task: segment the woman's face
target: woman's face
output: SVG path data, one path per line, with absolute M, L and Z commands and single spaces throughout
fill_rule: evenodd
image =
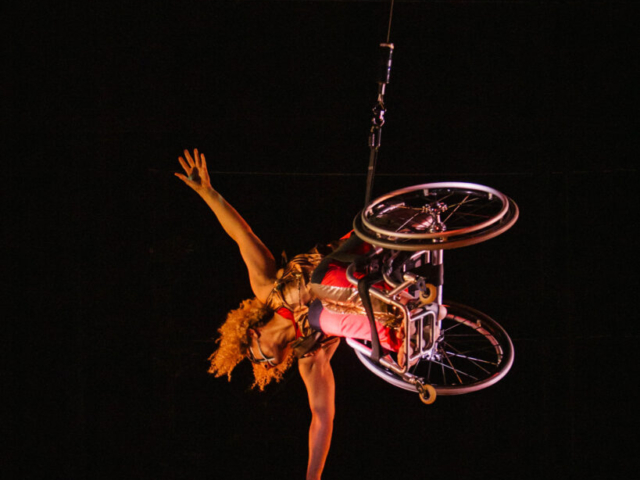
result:
M 260 340 L 260 336 L 255 336 L 251 335 L 251 342 L 249 348 L 249 358 L 253 363 L 262 364 L 267 368 L 272 368 L 278 364 L 277 357 L 268 345 L 262 346 Z
M 250 342 L 248 356 L 252 362 L 264 365 L 268 369 L 276 366 L 284 361 L 287 357 L 287 349 L 282 349 L 267 335 L 263 333 L 262 329 L 258 328 L 259 329 L 249 329 Z

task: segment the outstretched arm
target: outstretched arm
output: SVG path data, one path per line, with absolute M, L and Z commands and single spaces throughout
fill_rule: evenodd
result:
M 247 223 L 241 216 L 219 193 L 212 188 L 207 168 L 205 157 L 195 149 L 192 157 L 189 151 L 184 151 L 185 157 L 179 157 L 179 161 L 186 174 L 176 173 L 175 175 L 196 192 L 204 200 L 214 213 L 224 230 L 238 245 L 243 259 L 248 269 L 251 286 L 254 293 L 258 299 L 264 302 L 271 291 L 276 273 L 274 256 L 255 234 Z
M 335 407 L 335 383 L 332 369 L 330 364 L 330 360 L 339 342 L 336 342 L 321 349 L 313 356 L 299 360 L 299 370 L 307 389 L 312 416 L 311 426 L 309 432 L 309 456 L 306 480 L 320 480 L 329 450 L 332 436 Z

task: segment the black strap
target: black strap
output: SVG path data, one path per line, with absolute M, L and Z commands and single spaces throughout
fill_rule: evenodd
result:
M 364 242 L 356 235 L 352 233 L 351 237 L 348 239 L 334 251 L 327 255 L 323 259 L 314 270 L 311 277 L 311 283 L 321 284 L 331 262 L 336 261 L 344 263 L 351 263 L 357 260 L 362 256 L 351 252 Z
M 380 273 L 376 272 L 367 275 L 358 281 L 358 291 L 364 308 L 367 314 L 369 320 L 371 332 L 372 350 L 371 360 L 377 363 L 379 361 L 381 354 L 381 348 L 371 301 L 369 290 L 370 287 L 381 280 L 382 276 Z

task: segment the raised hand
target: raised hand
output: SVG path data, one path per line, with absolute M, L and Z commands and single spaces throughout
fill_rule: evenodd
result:
M 184 150 L 185 157 L 179 157 L 179 161 L 186 174 L 176 173 L 174 174 L 191 188 L 199 193 L 203 191 L 211 188 L 210 178 L 208 173 L 204 154 L 200 154 L 197 149 L 193 150 L 193 158 L 188 150 Z

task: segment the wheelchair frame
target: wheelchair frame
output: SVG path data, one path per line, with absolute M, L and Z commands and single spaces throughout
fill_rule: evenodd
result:
M 346 272 L 349 282 L 357 287 L 371 324 L 372 338 L 370 342 L 348 338 L 347 342 L 364 365 L 376 375 L 395 386 L 418 393 L 423 403 L 432 403 L 438 395 L 456 395 L 480 390 L 496 383 L 506 375 L 513 364 L 514 354 L 513 344 L 505 330 L 495 321 L 483 313 L 457 303 L 443 301 L 444 250 L 475 244 L 497 236 L 510 228 L 518 218 L 518 208 L 514 201 L 494 189 L 471 183 L 449 182 L 417 185 L 389 193 L 371 202 L 354 220 L 354 232 L 363 240 L 375 247 L 363 260 L 351 263 Z M 390 353 L 382 351 L 374 324 L 371 296 L 385 303 L 396 312 L 404 327 L 404 362 Z

